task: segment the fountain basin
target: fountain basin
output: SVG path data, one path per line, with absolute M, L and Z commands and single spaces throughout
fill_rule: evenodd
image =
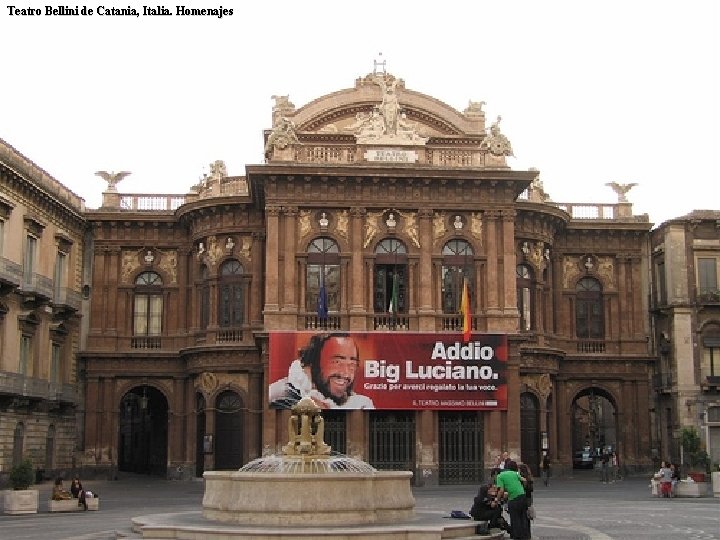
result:
M 410 520 L 414 515 L 415 500 L 410 487 L 411 471 L 376 471 L 372 473 L 335 473 L 278 475 L 280 474 L 236 471 L 209 471 L 204 473 L 205 491 L 203 499 L 203 516 L 208 519 L 221 522 L 248 525 L 314 526 L 339 526 L 388 523 Z

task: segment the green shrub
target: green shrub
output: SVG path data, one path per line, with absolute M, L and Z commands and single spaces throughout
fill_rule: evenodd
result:
M 10 484 L 14 490 L 25 490 L 34 483 L 34 471 L 32 463 L 29 459 L 25 459 L 19 464 L 14 466 L 11 471 L 9 478 Z

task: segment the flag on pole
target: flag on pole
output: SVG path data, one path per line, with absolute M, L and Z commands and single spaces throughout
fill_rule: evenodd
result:
M 463 278 L 463 286 L 460 305 L 460 312 L 462 319 L 463 340 L 465 344 L 470 341 L 472 323 L 471 322 L 471 313 L 469 291 L 467 281 Z
M 398 303 L 399 289 L 398 274 L 394 272 L 393 280 L 391 296 L 390 302 L 388 310 L 391 314 L 396 315 L 398 314 Z
M 317 314 L 319 319 L 323 320 L 327 319 L 328 315 L 327 290 L 324 283 L 324 279 L 321 275 L 320 284 L 320 288 L 317 303 Z

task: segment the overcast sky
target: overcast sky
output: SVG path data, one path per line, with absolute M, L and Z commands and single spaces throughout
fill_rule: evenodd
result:
M 539 168 L 547 192 L 557 202 L 616 202 L 616 196 L 605 182 L 639 183 L 628 195 L 636 213 L 648 213 L 655 224 L 697 209 L 720 209 L 720 3 L 714 0 L 652 1 L 430 1 L 226 2 L 233 16 L 211 17 L 11 16 L 5 0 L 0 15 L 0 136 L 86 200 L 87 207 L 98 207 L 106 184 L 93 173 L 98 170 L 133 172 L 118 187 L 122 193 L 186 193 L 216 159 L 225 160 L 230 175 L 244 175 L 246 164 L 263 163 L 263 130 L 271 127 L 272 94 L 287 94 L 298 108 L 319 96 L 353 86 L 356 78 L 368 74 L 381 51 L 389 72 L 405 80 L 406 88 L 428 94 L 462 111 L 470 100 L 485 101 L 488 122 L 502 114 L 502 131 L 511 141 L 515 155 L 508 163 L 513 169 Z M 219 7 L 219 2 L 187 0 L 186 7 Z M 17 8 L 62 4 L 21 0 Z M 64 3 L 96 9 L 102 3 L 80 4 Z M 106 5 L 143 7 L 139 2 Z

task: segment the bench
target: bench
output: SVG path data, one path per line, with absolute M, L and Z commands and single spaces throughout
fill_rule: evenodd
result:
M 70 499 L 66 500 L 49 500 L 49 512 L 67 512 L 84 511 L 83 505 L 78 505 L 78 499 Z M 99 510 L 99 498 L 94 497 L 86 499 L 88 510 L 96 511 Z

